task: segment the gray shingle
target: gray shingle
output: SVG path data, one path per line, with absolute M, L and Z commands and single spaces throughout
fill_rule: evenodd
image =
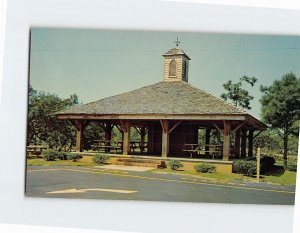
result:
M 248 113 L 210 94 L 183 81 L 169 82 L 166 81 L 147 86 L 125 93 L 106 98 L 90 103 L 74 106 L 67 110 L 57 113 L 60 114 L 138 114 L 215 114 L 246 114 Z
M 179 55 L 183 55 L 186 56 L 190 61 L 190 59 L 186 53 L 181 49 L 177 47 L 172 49 L 171 49 L 162 55 L 165 56 Z

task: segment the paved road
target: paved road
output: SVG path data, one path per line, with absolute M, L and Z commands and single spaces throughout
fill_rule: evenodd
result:
M 166 201 L 222 203 L 267 204 L 274 204 L 293 205 L 295 196 L 295 186 L 284 186 L 262 183 L 258 183 L 238 181 L 224 181 L 222 182 L 210 179 L 183 175 L 179 175 L 148 172 L 141 172 L 110 170 L 96 167 L 75 167 L 61 166 L 57 167 L 29 166 L 27 176 L 26 195 L 33 197 L 54 197 L 100 199 L 127 200 L 162 201 Z

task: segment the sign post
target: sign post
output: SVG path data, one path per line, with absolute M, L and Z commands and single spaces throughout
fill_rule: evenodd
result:
M 260 153 L 260 148 L 258 148 L 257 151 L 257 157 L 256 155 L 257 161 L 257 173 L 256 178 L 257 176 L 257 182 L 260 182 L 260 160 L 261 154 L 260 156 L 261 151 Z

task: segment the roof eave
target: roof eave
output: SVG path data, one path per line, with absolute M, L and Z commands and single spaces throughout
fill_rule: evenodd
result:
M 224 120 L 245 121 L 246 119 L 245 115 L 241 114 L 153 114 L 98 114 L 75 113 L 60 113 L 55 115 L 58 117 L 56 118 L 61 119 L 88 119 L 92 120 L 111 119 L 130 119 L 135 120 L 141 119 L 154 120 L 159 119 L 180 120 L 219 120 L 217 121 Z
M 168 57 L 173 56 L 171 57 L 178 56 L 183 56 L 187 58 L 188 60 L 192 60 L 191 59 L 188 55 L 184 54 L 164 54 L 161 56 L 166 57 Z

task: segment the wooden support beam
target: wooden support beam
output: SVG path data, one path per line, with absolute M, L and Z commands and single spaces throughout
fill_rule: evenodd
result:
M 244 158 L 246 157 L 246 150 L 247 134 L 247 129 L 243 128 L 245 129 L 241 129 L 241 157 Z
M 76 130 L 83 129 L 90 123 L 89 121 L 79 120 L 75 120 L 69 119 L 69 120 L 76 129 Z
M 170 134 L 178 125 L 182 123 L 182 121 L 180 121 L 176 123 L 169 131 Z
M 75 125 L 77 126 L 75 126 L 77 131 L 76 134 L 76 152 L 82 152 L 83 148 L 83 131 L 84 127 L 83 126 L 83 122 L 80 120 L 75 120 Z
M 123 155 L 128 155 L 130 151 L 130 122 L 128 121 L 123 121 L 122 123 L 124 128 L 123 141 Z
M 162 127 L 163 131 L 162 129 L 162 152 L 161 156 L 163 157 L 167 157 L 169 152 L 169 121 L 167 120 L 160 120 Z
M 242 115 L 232 114 L 231 115 L 227 114 L 222 115 L 202 114 L 192 114 L 188 115 L 184 114 L 179 115 L 179 114 L 144 114 L 143 115 L 139 114 L 125 114 L 115 115 L 117 114 L 109 115 L 105 115 L 101 114 L 101 115 L 96 114 L 92 115 L 80 114 L 58 114 L 57 117 L 59 119 L 83 119 L 83 120 L 88 118 L 90 120 L 121 120 L 119 119 L 128 120 L 158 120 L 164 118 L 162 119 L 171 120 L 188 120 L 211 121 L 219 121 L 223 120 L 234 121 L 244 121 L 246 120 L 246 116 Z
M 168 131 L 167 130 L 164 124 L 166 121 L 167 120 L 160 120 L 161 125 L 162 129 L 162 130 L 164 133 Z
M 141 127 L 140 129 L 141 141 L 140 143 L 141 147 L 140 148 L 141 152 L 144 152 L 145 141 L 145 137 L 146 133 L 145 127 Z
M 227 161 L 229 160 L 230 152 L 230 138 L 231 126 L 231 122 L 229 121 L 224 121 L 224 125 L 223 140 L 223 160 Z
M 222 131 L 214 122 L 213 125 L 221 134 L 222 132 Z
M 211 131 L 208 127 L 205 131 L 206 131 L 205 134 L 205 144 L 208 145 L 210 144 Z M 205 155 L 207 155 L 208 157 L 209 153 L 209 146 L 205 146 Z
M 82 152 L 83 148 L 83 134 L 84 136 L 83 132 L 86 126 L 90 123 L 89 121 L 79 120 L 70 120 L 72 119 L 68 120 L 71 122 L 76 129 L 76 151 L 78 152 Z
M 238 130 L 244 125 L 245 125 L 245 122 L 242 123 L 237 126 L 237 127 L 232 130 L 233 134 L 234 133 Z
M 125 121 L 124 120 L 120 120 L 120 125 L 124 133 L 125 133 L 127 129 L 126 129 L 125 125 Z M 126 122 L 128 122 L 127 120 Z
M 147 150 L 148 155 L 149 154 L 152 154 L 154 149 L 154 129 L 153 125 L 150 125 L 148 128 L 147 132 L 148 134 Z
M 239 158 L 240 156 L 241 139 L 241 130 L 239 129 L 235 131 L 235 156 Z
M 104 128 L 105 140 L 105 152 L 109 152 L 110 150 L 109 146 L 110 146 L 111 137 L 112 129 L 111 124 L 107 123 L 106 124 Z
M 134 127 L 139 134 L 141 135 L 141 129 L 138 127 Z
M 99 126 L 103 129 L 104 132 L 105 129 L 105 124 L 102 122 L 98 122 Z
M 253 157 L 253 136 L 254 130 L 252 129 L 249 130 L 248 139 L 248 157 Z
M 115 125 L 118 130 L 119 130 L 122 134 L 123 130 L 119 125 Z
M 253 140 L 263 132 L 263 130 L 259 131 L 256 135 L 253 136 Z

